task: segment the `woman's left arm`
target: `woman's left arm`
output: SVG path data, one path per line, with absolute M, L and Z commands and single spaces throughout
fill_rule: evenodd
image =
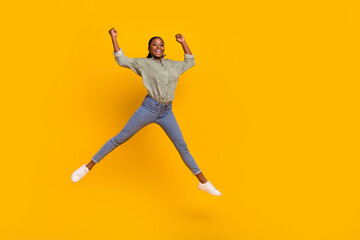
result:
M 181 43 L 182 46 L 184 50 L 184 53 L 187 54 L 192 55 L 192 54 L 185 40 L 183 35 L 179 34 L 178 34 L 174 37 L 176 37 L 176 42 L 177 40 L 180 44 Z
M 174 36 L 176 37 L 176 39 L 182 46 L 184 50 L 184 61 L 180 62 L 179 68 L 180 75 L 181 74 L 183 73 L 195 65 L 195 62 L 194 57 L 191 52 L 185 40 L 183 35 L 179 34 L 178 34 Z

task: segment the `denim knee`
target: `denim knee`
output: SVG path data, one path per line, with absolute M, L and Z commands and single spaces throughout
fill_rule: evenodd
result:
M 115 136 L 110 139 L 109 143 L 112 148 L 115 148 L 119 146 L 126 141 L 126 138 L 121 134 L 119 134 Z
M 180 143 L 177 143 L 176 146 L 177 149 L 183 157 L 187 158 L 189 154 L 189 151 L 186 143 L 184 142 Z

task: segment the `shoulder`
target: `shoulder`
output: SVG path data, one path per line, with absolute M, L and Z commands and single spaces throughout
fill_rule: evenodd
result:
M 171 63 L 176 63 L 181 61 L 178 61 L 170 59 L 165 59 L 167 62 L 173 64 Z
M 143 63 L 147 61 L 147 59 L 145 58 L 134 58 L 132 59 L 138 63 Z

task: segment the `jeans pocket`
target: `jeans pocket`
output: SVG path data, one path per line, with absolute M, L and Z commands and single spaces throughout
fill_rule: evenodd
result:
M 145 105 L 141 107 L 144 109 L 142 110 L 147 111 L 153 114 L 157 114 L 158 112 L 156 109 L 156 107 Z

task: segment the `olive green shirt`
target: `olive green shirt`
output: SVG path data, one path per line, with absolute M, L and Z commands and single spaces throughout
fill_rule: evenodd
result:
M 184 61 L 176 61 L 168 59 L 164 59 L 165 55 L 163 55 L 161 61 L 157 60 L 152 56 L 151 58 L 130 58 L 125 56 L 121 48 L 117 53 L 113 52 L 115 59 L 120 66 L 125 67 L 130 69 L 143 78 L 143 83 L 148 92 L 148 94 L 156 100 L 161 103 L 168 103 L 174 100 L 174 94 L 179 77 L 183 73 L 195 65 L 194 55 L 184 54 Z

